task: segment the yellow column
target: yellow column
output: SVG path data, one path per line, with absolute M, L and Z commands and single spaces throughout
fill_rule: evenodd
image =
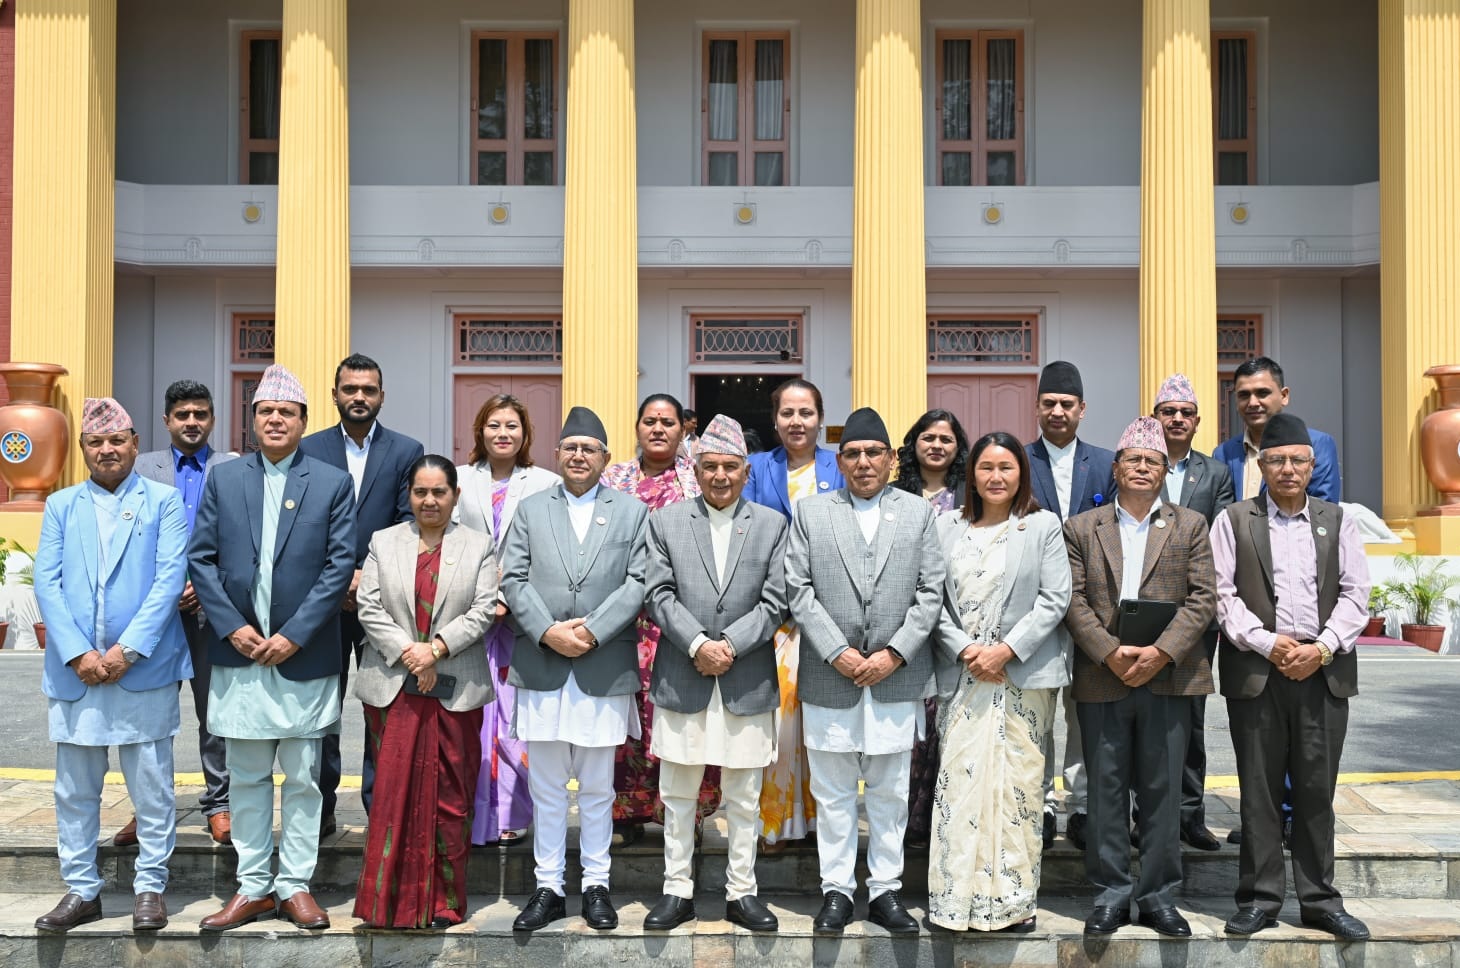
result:
M 1381 0 L 1379 5 L 1382 364 L 1383 514 L 1394 526 L 1412 525 L 1421 553 L 1460 554 L 1460 519 L 1415 517 L 1438 499 L 1422 468 L 1418 434 L 1421 421 L 1434 408 L 1433 386 L 1421 373 L 1431 365 L 1460 362 L 1460 287 L 1454 272 L 1460 261 L 1460 86 L 1460 0 Z
M 1216 330 L 1213 122 L 1210 57 L 1210 16 L 1208 0 L 1144 0 L 1141 195 L 1141 228 L 1139 282 L 1140 384 L 1139 412 L 1148 413 L 1160 382 L 1176 371 L 1187 374 L 1206 415 L 1193 446 L 1209 454 L 1216 444 L 1218 398 Z
M 565 210 L 563 269 L 563 410 L 578 405 L 589 406 L 603 419 L 615 459 L 632 458 L 638 387 L 638 299 L 634 0 L 570 0 L 568 19 L 568 73 L 566 127 Z
M 927 406 L 926 300 L 923 142 L 921 72 L 921 21 L 919 0 L 857 0 L 852 319 L 852 406 L 873 406 L 883 415 L 895 444 Z
M 70 372 L 59 381 L 59 404 L 68 415 L 74 438 L 84 397 L 111 394 L 113 354 L 116 0 L 27 0 L 17 8 L 12 273 L 12 360 L 57 363 Z M 86 475 L 78 447 L 72 443 L 61 485 L 75 483 Z
M 280 122 L 275 359 L 299 376 L 311 404 L 311 430 L 332 423 L 329 394 L 336 364 L 350 352 L 350 243 L 349 214 L 347 0 L 284 0 L 282 34 L 283 53 Z

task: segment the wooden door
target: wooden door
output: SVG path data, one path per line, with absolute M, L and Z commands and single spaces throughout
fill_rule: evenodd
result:
M 554 448 L 562 422 L 562 379 L 560 375 L 456 374 L 454 384 L 453 435 L 454 458 L 458 464 L 465 463 L 473 447 L 472 426 L 477 413 L 484 402 L 499 393 L 511 394 L 521 400 L 527 408 L 533 429 L 534 442 L 530 452 L 535 464 L 551 469 L 555 468 Z
M 955 414 L 963 424 L 971 441 L 989 432 L 1001 430 L 1011 433 L 1023 442 L 1033 441 L 1038 434 L 1035 416 L 1037 376 L 1033 374 L 1013 375 L 947 374 L 930 373 L 928 379 L 929 407 L 945 409 Z

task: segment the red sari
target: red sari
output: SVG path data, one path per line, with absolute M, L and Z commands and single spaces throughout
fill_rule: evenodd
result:
M 375 754 L 377 783 L 353 914 L 372 928 L 428 928 L 435 920 L 457 925 L 464 919 L 466 900 L 466 867 L 470 846 L 471 812 L 480 769 L 482 709 L 452 713 L 438 700 L 400 692 L 387 708 L 364 705 L 368 740 Z M 417 633 L 423 641 L 429 632 L 440 564 L 440 546 L 418 556 L 415 585 Z

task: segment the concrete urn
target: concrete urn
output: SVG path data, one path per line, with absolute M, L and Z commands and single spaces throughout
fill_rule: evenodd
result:
M 70 445 L 70 434 L 66 414 L 52 405 L 55 381 L 68 372 L 63 366 L 41 363 L 0 363 L 0 377 L 6 384 L 10 402 L 0 409 L 0 476 L 10 489 L 10 500 L 0 506 L 8 510 L 39 510 L 61 474 Z

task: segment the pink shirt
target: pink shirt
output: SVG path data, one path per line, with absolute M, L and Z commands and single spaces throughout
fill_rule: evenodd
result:
M 1217 616 L 1224 635 L 1239 648 L 1269 656 L 1278 632 L 1300 640 L 1321 640 L 1334 653 L 1350 651 L 1367 621 L 1367 607 L 1370 584 L 1366 556 L 1354 521 L 1345 514 L 1339 528 L 1339 595 L 1326 626 L 1320 626 L 1318 606 L 1317 562 L 1308 502 L 1292 518 L 1279 511 L 1271 497 L 1267 497 L 1274 588 L 1276 593 L 1275 630 L 1270 632 L 1238 596 L 1235 583 L 1236 548 L 1229 514 L 1218 514 L 1210 532 L 1218 590 Z

